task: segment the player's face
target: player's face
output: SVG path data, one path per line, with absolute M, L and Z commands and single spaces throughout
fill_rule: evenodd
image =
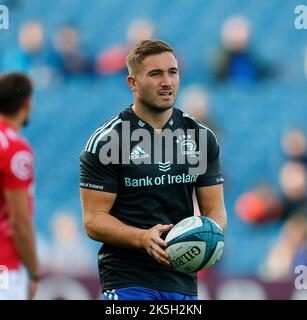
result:
M 179 79 L 178 64 L 174 55 L 170 52 L 165 52 L 163 53 L 149 56 L 144 59 L 135 77 L 135 98 L 143 105 L 156 112 L 161 112 L 170 109 L 174 104 L 177 96 L 179 84 Z

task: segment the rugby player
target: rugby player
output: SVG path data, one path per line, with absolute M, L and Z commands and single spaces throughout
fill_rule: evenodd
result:
M 33 200 L 34 178 L 33 168 L 34 162 L 33 151 L 29 144 L 20 134 L 20 129 L 28 123 L 32 105 L 31 98 L 33 89 L 31 81 L 26 75 L 19 73 L 0 74 L 0 264 L 2 285 L 0 289 L 0 300 L 19 300 L 32 299 L 36 291 L 40 277 L 40 272 L 35 243 L 35 232 L 33 224 Z
M 103 124 L 92 134 L 80 155 L 80 188 L 84 225 L 89 237 L 102 243 L 98 258 L 99 271 L 102 290 L 104 300 L 197 300 L 197 273 L 182 273 L 172 269 L 169 255 L 165 250 L 167 245 L 164 239 L 167 232 L 180 220 L 193 215 L 193 205 L 192 194 L 195 189 L 201 214 L 210 217 L 224 230 L 226 226 L 226 213 L 223 197 L 223 178 L 219 160 L 220 150 L 216 137 L 211 130 L 174 106 L 179 86 L 179 70 L 176 56 L 170 45 L 160 40 L 146 40 L 138 43 L 131 51 L 127 57 L 128 76 L 127 81 L 134 98 L 133 104 Z M 201 165 L 197 171 L 193 161 L 201 156 L 206 160 L 206 169 L 202 170 Z M 158 142 L 161 135 L 165 136 L 168 143 L 161 146 Z M 177 155 L 184 155 L 186 162 L 178 161 Z M 205 137 L 205 144 L 200 142 L 200 137 Z M 144 137 L 137 142 L 135 136 Z

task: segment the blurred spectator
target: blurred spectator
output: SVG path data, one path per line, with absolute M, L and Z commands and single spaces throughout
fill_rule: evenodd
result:
M 0 68 L 1 72 L 20 71 L 30 74 L 35 84 L 36 88 L 40 89 L 48 86 L 52 79 L 52 70 L 49 68 L 47 58 L 47 49 L 45 43 L 45 38 L 43 25 L 38 21 L 26 21 L 21 27 L 18 34 L 18 47 L 10 48 L 4 50 Z
M 50 57 L 50 61 L 54 68 L 61 74 L 65 76 L 88 74 L 94 71 L 93 61 L 92 60 L 82 47 L 81 42 L 79 31 L 71 25 L 67 25 L 60 28 L 56 34 L 54 38 L 53 45 L 53 51 Z
M 126 35 L 127 43 L 130 49 L 137 43 L 143 40 L 149 39 L 153 39 L 154 35 L 155 35 L 156 29 L 155 25 L 150 21 L 146 19 L 136 19 L 131 22 L 131 23 L 128 28 Z
M 211 105 L 208 91 L 201 85 L 197 84 L 193 84 L 183 89 L 181 96 L 180 104 L 181 109 L 186 112 L 192 116 L 198 121 L 202 123 L 218 134 L 220 130 L 211 118 L 210 114 L 211 110 Z
M 61 211 L 60 212 L 56 212 L 51 221 L 52 241 L 50 245 L 48 260 L 44 265 L 47 265 L 47 272 L 70 275 L 85 275 L 92 272 L 95 259 L 92 254 L 92 252 L 86 242 L 86 239 L 81 235 L 79 225 L 74 215 L 71 212 Z
M 307 184 L 306 169 L 302 164 L 292 161 L 285 164 L 282 168 L 280 174 L 280 184 L 283 195 L 282 203 L 283 207 L 283 211 L 284 225 L 282 226 L 280 234 L 276 242 L 270 251 L 266 260 L 260 270 L 262 275 L 273 280 L 277 279 L 290 277 L 293 273 L 293 267 L 297 264 L 303 264 L 307 258 L 307 252 L 306 250 L 307 244 Z
M 248 223 L 253 223 L 266 222 L 270 220 L 274 220 L 282 215 L 282 206 L 280 201 L 270 186 L 266 184 L 262 184 L 253 190 L 248 192 L 243 193 L 236 201 L 235 206 L 235 210 L 240 219 Z
M 297 162 L 290 161 L 285 164 L 282 168 L 280 174 L 280 184 L 282 193 L 283 213 L 283 218 L 287 218 L 299 211 L 306 206 L 307 195 L 306 193 L 307 189 L 306 172 L 306 168 L 301 164 Z
M 282 137 L 281 143 L 282 145 L 282 149 L 287 158 L 301 163 L 307 166 L 307 147 L 306 140 L 305 136 L 303 132 L 297 129 L 293 129 L 286 132 Z
M 240 16 L 232 16 L 224 22 L 222 29 L 222 46 L 219 50 L 215 64 L 214 71 L 214 75 L 217 80 L 221 81 L 230 79 L 241 82 L 253 83 L 268 76 L 273 76 L 275 72 L 272 67 L 261 61 L 250 47 L 251 27 L 247 18 Z
M 34 66 L 43 64 L 44 60 L 44 56 L 42 52 L 43 45 L 44 41 L 44 32 L 43 27 L 41 23 L 37 21 L 28 21 L 22 25 L 19 31 L 18 38 L 18 48 L 9 48 L 4 50 L 3 57 L 1 65 L 1 72 L 20 71 L 29 72 L 32 67 Z
M 281 169 L 279 178 L 281 195 L 277 196 L 270 186 L 264 184 L 251 191 L 244 193 L 236 200 L 235 209 L 238 216 L 243 220 L 250 223 L 259 222 L 265 222 L 273 219 L 280 218 L 285 220 L 297 212 L 297 210 L 301 211 L 301 208 L 305 208 L 307 196 L 306 168 L 301 163 L 293 161 L 288 161 Z
M 265 279 L 276 280 L 285 279 L 293 277 L 294 269 L 296 265 L 305 265 L 307 257 L 307 228 L 306 207 L 303 212 L 294 216 L 285 223 L 275 244 L 271 249 L 265 263 L 261 266 L 260 273 Z
M 128 28 L 126 35 L 126 43 L 122 44 L 118 44 L 104 50 L 98 55 L 96 63 L 96 71 L 101 74 L 113 74 L 127 70 L 126 69 L 126 57 L 132 47 L 139 41 L 153 38 L 155 34 L 155 28 L 154 24 L 150 21 L 145 19 L 137 19 L 132 21 Z

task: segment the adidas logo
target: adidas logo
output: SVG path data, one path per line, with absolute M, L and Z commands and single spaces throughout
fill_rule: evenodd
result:
M 134 159 L 142 159 L 149 158 L 149 154 L 144 151 L 140 146 L 136 146 L 132 152 L 131 153 L 129 157 L 129 159 L 133 160 Z

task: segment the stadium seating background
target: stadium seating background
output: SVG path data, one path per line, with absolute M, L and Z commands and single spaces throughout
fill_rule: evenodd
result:
M 280 149 L 280 136 L 288 127 L 306 127 L 307 111 L 306 104 L 307 92 L 303 69 L 303 56 L 307 32 L 294 29 L 294 7 L 301 2 L 276 0 L 262 1 L 232 0 L 223 1 L 207 0 L 146 0 L 117 0 L 107 1 L 55 0 L 47 3 L 37 0 L 30 0 L 22 3 L 10 16 L 10 30 L 0 34 L 0 47 L 16 44 L 17 31 L 24 21 L 34 18 L 42 21 L 50 38 L 60 24 L 73 21 L 81 32 L 89 50 L 95 53 L 114 44 L 124 42 L 126 29 L 132 19 L 140 17 L 150 18 L 158 27 L 158 37 L 171 43 L 188 66 L 182 76 L 181 87 L 200 81 L 207 86 L 212 97 L 213 118 L 224 131 L 220 140 L 226 181 L 225 188 L 226 205 L 229 213 L 229 221 L 225 254 L 219 266 L 219 271 L 228 274 L 239 274 L 254 273 L 263 260 L 277 233 L 279 224 L 270 224 L 259 227 L 245 224 L 234 215 L 234 201 L 242 192 L 264 180 L 277 186 L 279 168 L 283 160 Z M 36 224 L 40 232 L 48 236 L 48 222 L 55 210 L 64 209 L 73 210 L 81 223 L 81 212 L 78 183 L 79 177 L 79 154 L 93 130 L 111 116 L 132 103 L 132 96 L 125 82 L 125 74 L 92 79 L 83 77 L 71 79 L 63 84 L 39 91 L 35 95 L 35 105 L 31 123 L 24 133 L 31 142 L 36 153 L 37 187 Z M 266 81 L 255 86 L 238 87 L 231 84 L 216 86 L 212 84 L 209 72 L 209 63 L 203 64 L 209 52 L 220 43 L 220 28 L 226 17 L 237 13 L 245 15 L 252 21 L 254 46 L 260 54 L 272 61 L 283 64 L 287 75 L 278 81 Z

